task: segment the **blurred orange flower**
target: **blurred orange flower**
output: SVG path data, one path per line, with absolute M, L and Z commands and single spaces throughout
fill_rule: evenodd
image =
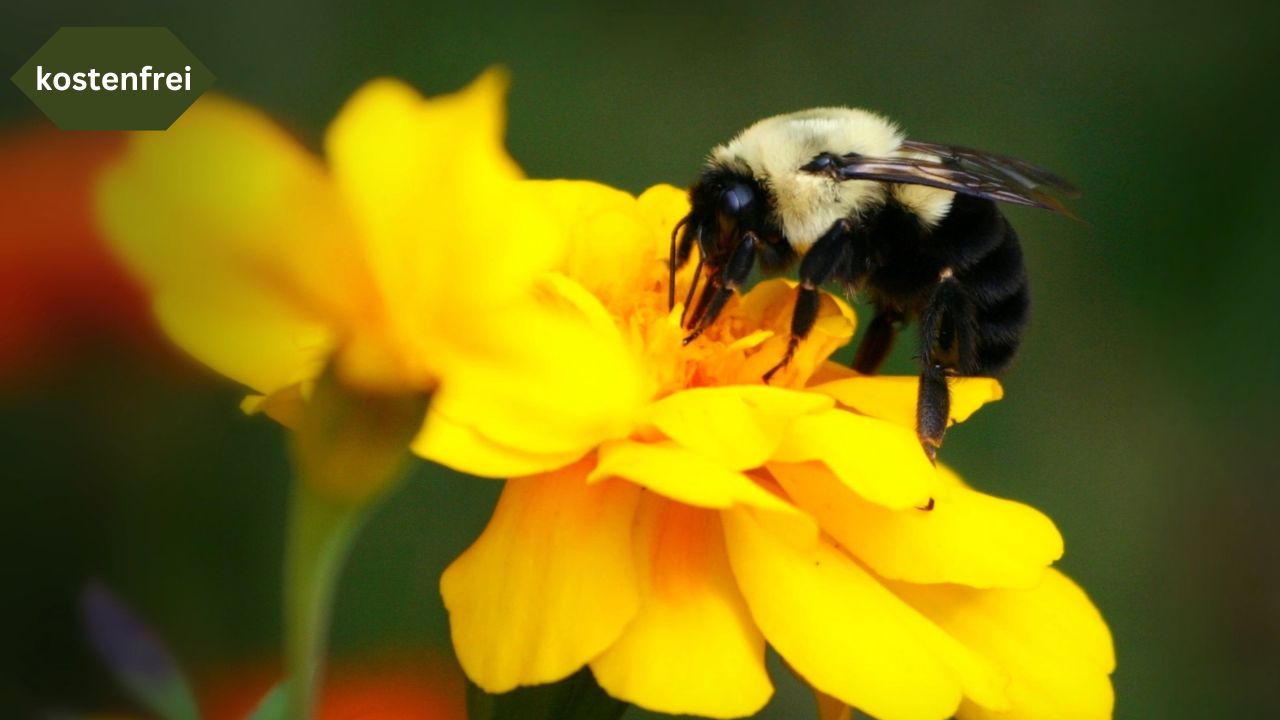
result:
M 91 197 L 92 181 L 101 168 L 123 150 L 123 136 L 115 133 L 69 133 L 44 123 L 0 132 L 0 219 L 0 365 L 0 379 L 53 362 L 94 341 L 140 344 L 154 339 L 144 294 L 105 246 L 94 224 Z
M 415 659 L 396 662 L 382 660 L 375 662 L 337 664 L 327 672 L 325 686 L 318 702 L 317 720 L 466 720 L 463 677 L 440 661 Z M 205 720 L 241 720 L 252 710 L 279 679 L 279 670 L 265 666 L 240 668 L 217 677 L 204 684 L 201 703 Z

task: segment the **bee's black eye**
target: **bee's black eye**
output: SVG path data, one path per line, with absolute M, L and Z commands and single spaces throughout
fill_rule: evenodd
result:
M 830 170 L 836 167 L 840 158 L 832 153 L 822 153 L 813 158 L 810 162 L 800 168 L 801 171 L 812 173 L 822 173 Z
M 744 184 L 736 183 L 729 186 L 722 191 L 720 199 L 721 203 L 721 213 L 729 217 L 739 217 L 754 202 L 754 193 L 751 188 Z

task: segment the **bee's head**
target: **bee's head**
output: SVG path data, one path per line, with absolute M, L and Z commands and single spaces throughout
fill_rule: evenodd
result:
M 733 249 L 745 233 L 763 234 L 767 220 L 767 197 L 759 182 L 747 174 L 720 167 L 713 167 L 706 170 L 690 191 L 691 210 L 685 221 L 683 246 L 688 245 L 689 252 L 696 242 L 706 262 L 714 266 Z

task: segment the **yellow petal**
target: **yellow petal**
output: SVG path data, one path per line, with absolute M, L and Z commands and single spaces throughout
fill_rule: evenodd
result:
M 770 329 L 775 334 L 759 346 L 758 350 L 747 357 L 736 374 L 728 381 L 740 383 L 759 383 L 764 374 L 781 360 L 789 340 L 789 332 L 796 296 L 796 283 L 781 278 L 759 283 L 743 296 L 736 312 L 752 326 Z M 817 319 L 809 335 L 796 351 L 790 363 L 770 379 L 770 386 L 802 388 L 829 356 L 852 338 L 856 323 L 854 313 L 848 304 L 831 293 L 822 292 Z
M 517 686 L 557 681 L 573 673 L 614 643 L 638 609 L 638 596 L 631 531 L 640 489 L 617 481 L 586 485 L 587 461 L 554 473 L 508 481 L 488 526 L 479 539 L 444 571 L 440 587 L 449 615 L 454 648 L 466 674 L 488 693 L 506 692 Z
M 568 293 L 572 280 L 540 285 L 541 291 L 531 300 L 504 310 L 502 326 L 492 328 L 489 339 L 495 344 L 491 351 L 469 355 L 468 362 L 452 367 L 435 398 L 433 407 L 442 415 L 499 445 L 535 455 L 582 455 L 606 439 L 629 435 L 637 412 L 647 403 L 651 391 L 635 359 L 611 322 L 601 322 L 599 302 L 581 292 Z M 459 468 L 467 462 L 425 445 L 419 447 L 429 459 Z
M 1010 706 L 1004 709 L 984 707 L 981 700 L 965 701 L 958 716 L 964 720 L 1045 720 L 1050 719 L 1099 720 L 1111 717 L 1115 696 L 1108 676 L 1115 668 L 1113 642 L 1107 626 L 1084 592 L 1062 573 L 1050 569 L 1036 587 L 1022 590 L 1010 589 L 979 590 L 952 585 L 925 586 L 891 583 L 894 592 L 939 624 L 946 631 L 1002 669 L 1011 678 L 1007 690 Z
M 720 520 L 716 512 L 689 507 L 650 495 L 641 504 L 636 523 L 636 560 L 640 593 L 640 611 L 618 641 L 590 664 L 598 682 L 612 696 L 656 712 L 718 718 L 741 717 L 757 713 L 773 692 L 764 664 L 764 640 L 751 619 L 728 564 Z
M 366 242 L 377 278 L 391 297 L 428 297 L 440 288 L 421 287 L 428 280 L 444 279 L 451 272 L 457 277 L 479 276 L 481 268 L 458 264 L 466 258 L 506 262 L 497 252 L 490 253 L 481 235 L 470 231 L 498 227 L 496 219 L 508 215 L 498 204 L 502 199 L 477 194 L 505 187 L 521 177 L 520 170 L 504 149 L 506 74 L 492 69 L 460 92 L 427 99 L 403 82 L 385 78 L 367 83 L 349 99 L 326 133 L 325 147 L 334 170 L 334 176 Z M 510 242 L 499 235 L 488 239 L 501 245 Z M 492 291 L 510 292 L 505 285 Z M 481 214 L 496 218 L 487 223 Z M 481 203 L 489 212 L 479 213 Z
M 795 281 L 778 278 L 759 283 L 743 297 L 739 312 L 743 316 L 771 326 L 777 330 L 788 330 L 798 285 Z M 823 292 L 822 296 L 824 305 L 829 301 L 830 305 L 819 312 L 821 317 L 830 316 L 838 320 L 832 325 L 832 329 L 839 328 L 841 333 L 847 332 L 851 335 L 855 327 L 856 317 L 850 305 L 836 295 Z
M 717 509 L 743 504 L 795 515 L 795 509 L 742 473 L 730 469 L 710 459 L 670 442 L 647 443 L 628 441 L 610 441 L 601 446 L 598 465 L 588 478 L 592 482 L 614 477 L 626 479 L 674 500 L 699 507 Z
M 823 529 L 882 577 L 919 583 L 956 583 L 977 587 L 1029 587 L 1039 582 L 1045 568 L 1063 554 L 1062 538 L 1049 518 L 1029 506 L 979 493 L 965 487 L 945 469 L 939 469 L 948 479 L 930 511 L 917 509 L 891 510 L 864 500 L 826 472 L 814 472 L 812 465 L 772 464 L 769 469 L 795 503 L 819 522 Z
M 1001 679 L 990 666 L 892 594 L 872 576 L 826 540 L 801 546 L 788 543 L 772 530 L 770 516 L 743 508 L 722 512 L 731 566 L 752 614 L 768 642 L 812 686 L 881 720 L 940 720 L 954 714 L 963 694 L 981 698 L 992 706 L 1002 703 Z
M 833 403 L 826 396 L 758 385 L 750 386 L 736 386 L 694 388 L 674 393 L 650 405 L 647 412 L 647 420 L 664 434 L 680 444 L 735 470 L 744 470 L 759 467 L 775 452 L 789 425 L 797 417 L 830 408 Z
M 508 459 L 489 467 L 541 467 L 541 459 L 579 457 L 606 438 L 628 435 L 634 413 L 651 395 L 637 364 L 600 302 L 573 282 L 544 272 L 564 259 L 570 230 L 555 201 L 563 196 L 604 195 L 628 208 L 635 202 L 625 193 L 588 183 L 541 183 L 517 181 L 519 174 L 501 146 L 502 106 L 506 77 L 490 71 L 460 93 L 426 101 L 401 83 L 378 80 L 355 95 L 331 129 L 327 141 L 337 176 L 362 225 L 399 345 L 395 352 L 418 361 L 418 375 L 444 375 L 432 409 L 469 435 L 524 458 L 512 466 Z M 428 458 L 456 468 L 481 468 L 473 444 L 436 443 L 430 430 L 414 447 Z
M 939 489 L 937 474 L 925 455 L 914 432 L 895 424 L 838 409 L 799 417 L 790 424 L 782 442 L 773 456 L 774 462 L 791 463 L 821 461 L 847 486 L 866 500 L 896 510 L 924 506 Z
M 607 307 L 619 301 L 631 302 L 651 276 L 654 262 L 650 252 L 652 231 L 638 211 L 636 199 L 628 193 L 591 181 L 553 180 L 549 181 L 529 181 L 524 185 L 551 210 L 568 243 L 557 269 L 577 282 Z
M 264 414 L 287 428 L 295 429 L 301 420 L 307 402 L 311 395 L 314 383 L 300 383 L 283 388 L 269 396 L 257 395 L 249 395 L 242 400 L 240 408 L 246 415 Z
M 918 378 L 910 376 L 875 376 L 854 375 L 812 386 L 810 390 L 830 395 L 838 402 L 863 414 L 892 422 L 912 429 L 916 428 L 916 410 L 918 390 Z M 953 378 L 948 381 L 951 397 L 950 424 L 961 423 L 983 405 L 1000 399 L 1004 392 L 996 379 L 981 377 Z
M 191 355 L 219 373 L 267 395 L 318 376 L 335 344 L 333 333 L 328 325 L 302 315 L 290 305 L 267 293 L 248 288 L 238 290 L 227 285 L 227 297 L 216 293 L 157 290 L 153 305 L 158 322 L 172 340 Z
M 653 241 L 653 258 L 663 261 L 668 261 L 670 236 L 674 227 L 688 212 L 690 207 L 687 191 L 668 184 L 659 184 L 646 189 L 637 199 L 638 211 L 649 225 Z
M 151 288 L 162 324 L 184 349 L 223 374 L 267 394 L 315 373 L 317 358 L 329 353 L 335 325 L 365 310 L 372 293 L 348 226 L 319 162 L 261 114 L 239 103 L 208 95 L 197 102 L 167 132 L 133 134 L 128 154 L 100 180 L 97 196 L 98 217 L 108 239 L 131 270 Z
M 664 184 L 649 187 L 636 200 L 637 209 L 650 232 L 649 239 L 650 248 L 646 257 L 650 260 L 660 263 L 659 267 L 665 271 L 671 250 L 670 246 L 673 230 L 690 210 L 688 190 Z M 695 247 L 693 260 L 678 271 L 676 283 L 678 297 L 682 298 L 687 291 L 697 266 L 696 257 L 698 252 Z M 678 328 L 678 319 L 683 310 L 683 303 L 679 303 L 672 325 Z M 661 292 L 666 293 L 667 277 L 660 277 Z M 751 383 L 759 379 L 752 378 Z
M 422 457 L 431 458 L 455 470 L 482 477 L 499 478 L 517 477 L 546 472 L 573 464 L 583 455 L 579 452 L 540 454 L 518 449 L 492 440 L 474 428 L 456 422 L 433 405 L 429 410 L 427 418 L 421 431 L 411 444 L 411 450 Z
M 829 360 L 818 367 L 810 378 L 807 389 L 816 389 L 822 385 L 838 380 L 842 380 L 854 377 L 863 377 L 847 365 Z
M 473 342 L 452 369 L 435 400 L 434 409 L 468 432 L 526 456 L 551 457 L 580 456 L 606 439 L 629 435 L 635 415 L 653 393 L 650 384 L 601 301 L 575 281 L 560 273 L 542 273 L 528 298 L 499 312 L 482 342 Z M 598 191 L 615 201 L 619 195 L 632 202 L 624 193 L 590 183 L 521 183 L 533 189 L 551 214 L 567 213 L 558 204 L 571 204 Z M 452 451 L 428 442 L 417 444 L 417 450 L 428 458 L 459 469 L 475 469 L 478 456 L 454 457 Z
M 388 312 L 391 331 L 399 346 L 391 351 L 417 362 L 416 374 L 444 373 L 466 362 L 472 343 L 485 350 L 492 348 L 491 327 L 506 322 L 502 309 L 523 299 L 540 273 L 552 267 L 563 252 L 564 241 L 549 212 L 517 183 L 521 173 L 503 148 L 505 73 L 491 70 L 457 93 L 426 99 L 401 82 L 384 79 L 368 83 L 351 98 L 327 132 L 325 146 L 334 170 L 334 179 L 358 229 Z

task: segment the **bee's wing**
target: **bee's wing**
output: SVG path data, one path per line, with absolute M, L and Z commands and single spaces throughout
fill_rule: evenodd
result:
M 960 167 L 989 175 L 994 174 L 1012 181 L 1026 188 L 1046 187 L 1069 197 L 1079 197 L 1079 189 L 1056 174 L 1044 168 L 1016 158 L 967 148 L 919 141 L 907 140 L 900 145 L 900 151 L 922 154 L 935 157 L 944 165 Z
M 898 151 L 909 155 L 879 158 L 851 154 L 839 157 L 826 170 L 842 180 L 861 179 L 898 183 L 925 185 L 999 201 L 1051 210 L 1075 218 L 1073 214 L 1045 189 L 1071 197 L 1080 195 L 1076 188 L 1052 172 L 1018 159 L 965 148 L 917 141 L 904 141 Z

